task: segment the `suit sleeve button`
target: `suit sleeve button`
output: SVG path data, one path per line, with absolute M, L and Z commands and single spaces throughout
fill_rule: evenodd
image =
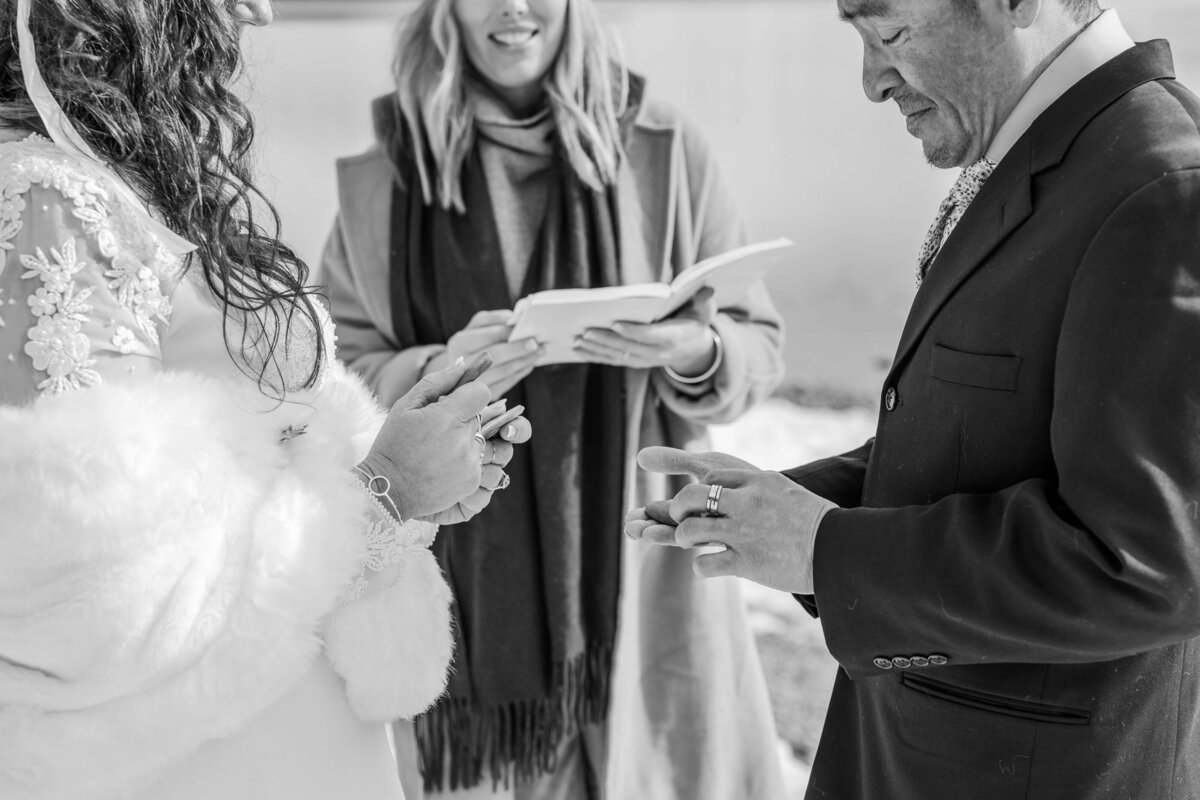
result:
M 884 404 L 887 411 L 891 412 L 896 408 L 898 400 L 898 395 L 895 387 L 888 387 L 885 393 Z
M 909 668 L 911 665 L 911 661 L 908 657 L 898 656 L 892 659 L 892 663 L 896 668 L 905 669 Z
M 923 668 L 930 665 L 930 659 L 924 656 L 913 656 L 910 660 L 913 667 Z
M 928 657 L 930 665 L 939 666 L 947 665 L 949 663 L 949 659 L 946 655 L 933 654 Z
M 880 669 L 887 670 L 892 669 L 893 665 L 891 659 L 880 657 L 874 659 L 874 665 Z

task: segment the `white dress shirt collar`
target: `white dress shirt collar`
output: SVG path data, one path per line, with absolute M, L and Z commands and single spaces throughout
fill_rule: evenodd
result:
M 1074 41 L 1055 59 L 1035 81 L 1004 122 L 988 149 L 985 157 L 998 164 L 1042 113 L 1052 105 L 1077 83 L 1093 71 L 1134 46 L 1134 42 L 1123 26 L 1115 9 L 1105 11 L 1076 37 Z

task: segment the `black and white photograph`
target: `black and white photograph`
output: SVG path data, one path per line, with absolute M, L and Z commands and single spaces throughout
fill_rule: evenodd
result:
M 1198 800 L 1200 793 L 1200 6 L 1198 0 L 0 0 L 0 800 Z

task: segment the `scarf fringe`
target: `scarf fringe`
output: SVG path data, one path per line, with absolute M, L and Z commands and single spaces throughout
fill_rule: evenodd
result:
M 448 780 L 451 791 L 478 787 L 485 780 L 484 767 L 490 771 L 493 789 L 512 788 L 513 782 L 526 783 L 556 770 L 561 741 L 577 734 L 582 727 L 606 720 L 611 687 L 612 645 L 598 646 L 555 667 L 554 693 L 547 697 L 485 707 L 481 707 L 469 699 L 445 698 L 415 721 L 421 772 L 427 792 L 443 792 Z

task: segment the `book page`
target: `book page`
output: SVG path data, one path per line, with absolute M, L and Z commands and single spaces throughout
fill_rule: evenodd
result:
M 735 249 L 709 258 L 678 274 L 671 284 L 671 297 L 661 316 L 666 317 L 685 305 L 700 288 L 708 286 L 714 290 L 714 300 L 718 308 L 733 305 L 743 299 L 751 286 L 762 279 L 770 269 L 782 262 L 788 255 L 794 243 L 784 237 Z
M 548 352 L 537 362 L 541 365 L 581 361 L 573 350 L 574 340 L 589 328 L 608 328 L 618 321 L 647 323 L 666 318 L 682 307 L 704 286 L 712 287 L 717 308 L 730 306 L 742 300 L 751 286 L 763 278 L 767 271 L 781 262 L 792 243 L 784 238 L 739 248 L 709 258 L 680 273 L 671 283 L 640 284 L 589 289 L 563 289 L 538 292 L 521 299 L 514 308 L 513 328 L 508 341 L 535 338 L 546 346 Z
M 539 365 L 576 362 L 580 360 L 573 350 L 574 340 L 589 328 L 609 328 L 617 321 L 650 322 L 657 318 L 670 292 L 669 285 L 660 283 L 586 289 L 551 290 L 536 293 L 520 300 L 514 308 L 513 328 L 509 341 L 533 337 L 546 346 L 548 352 L 538 361 Z

